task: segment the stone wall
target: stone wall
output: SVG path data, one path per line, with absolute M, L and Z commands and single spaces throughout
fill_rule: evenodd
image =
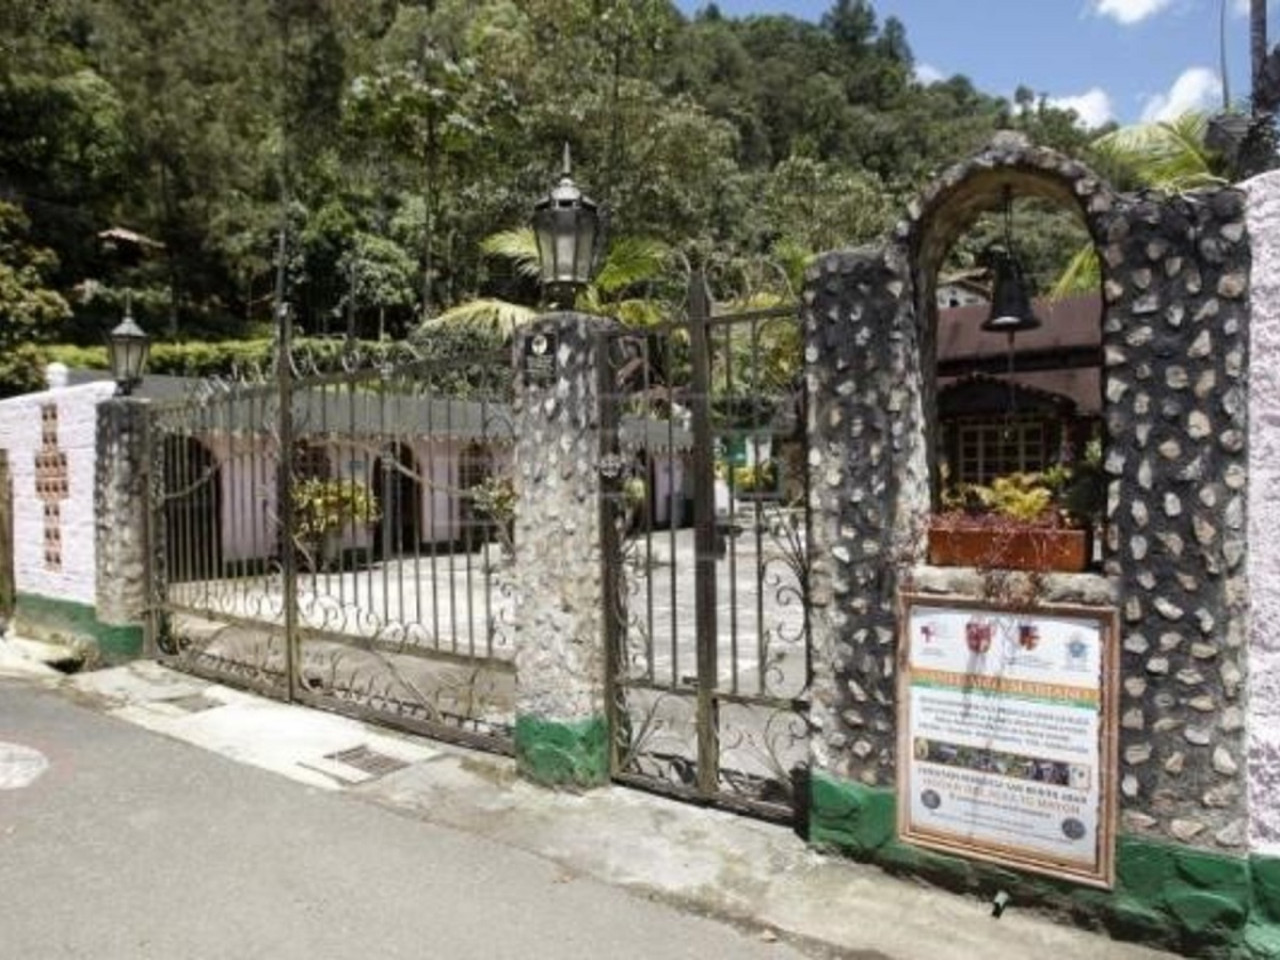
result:
M 1125 197 L 1105 221 L 1105 363 L 1106 471 L 1110 477 L 1106 573 L 1117 582 L 1123 625 L 1121 731 L 1123 827 L 1130 831 L 1216 849 L 1243 850 L 1247 832 L 1244 781 L 1244 697 L 1247 584 L 1245 577 L 1246 400 L 1249 252 L 1242 192 L 1225 188 L 1165 198 Z
M 613 322 L 575 314 L 549 315 L 522 329 L 515 342 L 516 363 L 521 375 L 517 390 L 515 468 L 517 503 L 515 520 L 516 578 L 517 759 L 524 773 L 539 781 L 559 785 L 586 786 L 606 781 L 608 774 L 600 514 L 599 339 Z M 538 339 L 548 350 L 526 363 L 529 342 Z M 541 373 L 528 376 L 531 363 L 541 364 Z
M 1280 389 L 1280 238 L 1280 173 L 1269 173 L 1245 184 L 1249 199 L 1248 219 L 1254 259 L 1250 329 L 1251 347 L 1248 367 L 1249 407 L 1248 566 L 1252 611 L 1249 644 L 1249 761 L 1251 836 L 1253 848 L 1274 856 L 1280 855 L 1280 744 L 1280 535 Z
M 1105 275 L 1105 466 L 1110 478 L 1105 588 L 1085 588 L 1085 594 L 1117 599 L 1123 615 L 1122 804 L 1127 829 L 1221 849 L 1242 849 L 1245 839 L 1243 775 L 1244 499 L 1246 479 L 1244 415 L 1249 256 L 1242 192 L 1225 189 L 1167 198 L 1114 196 L 1080 164 L 1007 137 L 931 185 L 887 248 L 826 256 L 811 271 L 804 300 L 810 382 L 817 611 L 815 615 L 815 765 L 865 785 L 893 783 L 896 589 L 922 554 L 922 535 L 929 511 L 933 343 L 936 312 L 931 293 L 936 265 L 975 211 L 999 202 L 1003 184 L 1075 204 L 1099 243 Z
M 1275 860 L 1248 858 L 1245 749 L 1248 607 L 1246 523 L 1262 499 L 1278 512 L 1275 491 L 1250 493 L 1248 417 L 1250 242 L 1243 191 L 1225 187 L 1169 197 L 1116 195 L 1080 164 L 1003 135 L 988 149 L 944 174 L 921 195 L 885 246 L 823 256 L 808 273 L 803 307 L 807 338 L 814 524 L 814 717 L 811 839 L 971 891 L 999 884 L 1020 899 L 1096 916 L 1119 934 L 1153 939 L 1186 951 L 1241 957 L 1274 945 L 1280 895 Z M 1003 589 L 1047 600 L 1117 607 L 1121 616 L 1120 767 L 1113 772 L 1121 807 L 1116 890 L 1108 896 L 906 846 L 895 839 L 897 589 L 904 587 L 946 595 L 983 596 L 993 581 L 972 571 L 939 571 L 922 564 L 931 493 L 936 268 L 976 212 L 998 206 L 1005 186 L 1077 208 L 1101 255 L 1104 284 L 1102 334 L 1108 532 L 1102 574 L 1003 581 Z M 1271 788 L 1276 762 L 1267 734 L 1255 734 L 1255 800 Z M 1254 409 L 1274 427 L 1280 388 Z M 1273 556 L 1256 576 L 1273 583 L 1278 568 Z M 1254 642 L 1262 657 L 1280 646 L 1260 636 Z M 1271 838 L 1273 826 L 1255 815 L 1254 830 Z M 1273 705 L 1272 680 L 1254 687 Z
M 906 262 L 879 249 L 827 255 L 811 269 L 804 297 L 810 445 L 813 681 L 811 714 L 813 763 L 820 770 L 869 785 L 892 784 L 895 772 L 895 633 L 900 572 L 920 557 L 930 489 L 923 426 L 921 357 Z

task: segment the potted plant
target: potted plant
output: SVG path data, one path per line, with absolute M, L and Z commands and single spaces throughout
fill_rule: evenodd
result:
M 294 532 L 303 547 L 303 559 L 309 569 L 319 571 L 326 562 L 326 540 L 351 525 L 367 525 L 377 522 L 381 516 L 377 498 L 361 483 L 355 480 L 310 477 L 296 482 L 292 487 L 291 498 L 294 514 Z
M 734 494 L 739 500 L 765 500 L 778 499 L 780 495 L 777 463 L 772 458 L 754 464 L 750 464 L 733 468 Z
M 1102 504 L 1102 476 L 1087 460 L 1074 468 L 1058 466 L 1039 473 L 1013 473 L 998 477 L 989 485 L 964 484 L 949 488 L 943 494 L 943 509 L 931 519 L 928 542 L 930 563 L 940 566 L 963 566 L 1017 570 L 1079 572 L 1087 568 L 1092 558 L 1093 529 Z
M 517 496 L 513 478 L 507 475 L 494 474 L 487 477 L 480 483 L 468 489 L 473 515 L 483 528 L 483 539 L 496 538 L 500 543 L 504 558 L 514 558 L 514 525 Z

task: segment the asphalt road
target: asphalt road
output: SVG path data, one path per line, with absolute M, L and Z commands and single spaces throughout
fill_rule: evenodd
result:
M 554 864 L 495 842 L 401 815 L 341 794 L 319 791 L 120 722 L 23 683 L 0 681 L 0 957 L 18 960 L 57 958 L 144 960 L 383 958 L 539 958 L 609 960 L 678 958 L 799 960 L 796 950 L 569 873 Z

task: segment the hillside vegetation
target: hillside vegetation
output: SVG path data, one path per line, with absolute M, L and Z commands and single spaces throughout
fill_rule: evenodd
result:
M 269 319 L 277 234 L 287 209 L 289 295 L 306 332 L 398 336 L 456 303 L 484 297 L 534 304 L 538 291 L 507 261 L 482 254 L 484 237 L 521 226 L 556 172 L 563 141 L 571 144 L 578 181 L 612 210 L 612 236 L 652 239 L 686 255 L 763 256 L 793 264 L 814 251 L 864 242 L 884 231 L 930 174 L 978 147 L 1002 126 L 1022 129 L 1038 142 L 1079 154 L 1093 133 L 1025 87 L 1010 101 L 981 92 L 961 75 L 928 85 L 917 82 L 906 24 L 880 18 L 867 0 L 837 0 L 817 25 L 777 15 L 729 20 L 710 5 L 690 20 L 664 0 L 264 0 L 45 0 L 0 5 L 0 238 L 26 281 L 21 294 L 0 285 L 0 322 L 12 323 L 6 299 L 27 295 L 21 340 L 94 343 L 120 315 L 128 288 L 140 323 L 163 339 L 216 339 L 261 336 Z M 1063 244 L 1051 217 L 1027 224 L 1030 258 L 1050 275 Z M 29 293 L 37 287 L 47 297 L 33 310 Z

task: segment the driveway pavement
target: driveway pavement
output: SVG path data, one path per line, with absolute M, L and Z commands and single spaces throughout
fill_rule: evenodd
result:
M 387 957 L 766 957 L 837 956 L 876 960 L 976 960 L 1028 956 L 1070 960 L 1149 960 L 1167 955 L 1051 922 L 1012 903 L 1000 921 L 992 919 L 988 904 L 889 877 L 877 869 L 817 854 L 786 828 L 615 787 L 578 795 L 543 790 L 518 778 L 509 760 L 387 732 L 338 716 L 267 701 L 142 662 L 62 679 L 0 680 L 0 740 L 46 757 L 45 769 L 29 753 L 0 751 L 0 765 L 27 784 L 0 790 L 0 954 L 22 958 Z
M 655 902 L 511 845 L 396 810 L 326 784 L 311 787 L 77 705 L 61 694 L 5 679 L 0 692 L 0 956 L 28 959 L 145 960 L 383 958 L 637 958 L 706 958 L 723 956 L 796 960 L 805 954 L 792 946 Z M 324 750 L 325 730 L 311 744 Z M 418 746 L 419 758 L 435 753 Z

